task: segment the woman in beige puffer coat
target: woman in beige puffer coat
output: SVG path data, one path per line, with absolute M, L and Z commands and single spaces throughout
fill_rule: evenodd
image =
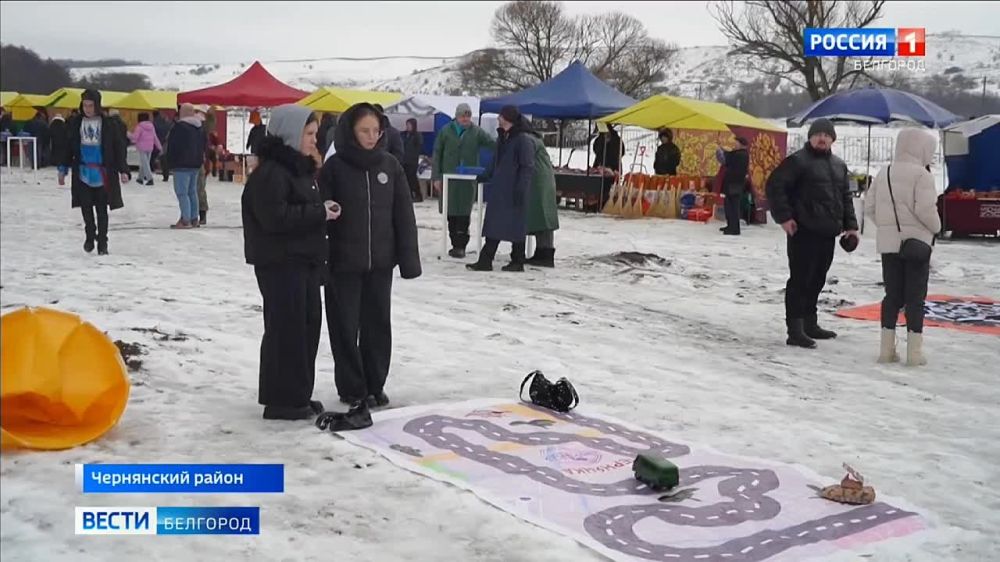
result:
M 893 162 L 879 172 L 865 198 L 865 214 L 873 219 L 877 228 L 877 250 L 882 256 L 882 266 L 885 294 L 881 309 L 881 332 L 880 363 L 896 362 L 900 359 L 896 352 L 895 329 L 899 311 L 905 307 L 907 326 L 907 365 L 914 366 L 927 364 L 922 349 L 922 332 L 929 274 L 929 262 L 905 261 L 898 255 L 903 240 L 915 238 L 931 245 L 942 227 L 936 206 L 937 194 L 934 179 L 929 170 L 937 146 L 936 138 L 930 133 L 915 128 L 902 130 L 897 137 Z

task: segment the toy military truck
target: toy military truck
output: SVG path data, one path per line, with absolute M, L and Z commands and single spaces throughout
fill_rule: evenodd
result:
M 645 484 L 654 490 L 667 490 L 679 485 L 679 472 L 678 467 L 668 460 L 649 454 L 639 454 L 633 464 L 633 471 L 636 479 Z

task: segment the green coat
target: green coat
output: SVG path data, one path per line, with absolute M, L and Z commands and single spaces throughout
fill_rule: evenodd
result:
M 541 232 L 559 230 L 559 224 L 557 210 L 555 177 L 549 154 L 541 139 L 533 135 L 535 163 L 532 186 L 529 197 L 527 224 L 527 231 L 532 234 Z
M 479 166 L 479 152 L 481 148 L 495 149 L 496 143 L 480 126 L 472 125 L 460 136 L 455 130 L 454 121 L 439 131 L 435 143 L 433 154 L 432 180 L 436 181 L 441 180 L 444 173 L 453 173 L 460 165 L 471 166 Z M 476 199 L 476 187 L 474 181 L 462 180 L 449 182 L 449 216 L 470 216 L 473 204 Z

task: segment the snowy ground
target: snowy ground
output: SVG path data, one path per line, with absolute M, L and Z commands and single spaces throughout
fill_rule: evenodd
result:
M 781 305 L 786 266 L 782 234 L 773 226 L 748 228 L 740 239 L 718 235 L 717 226 L 654 219 L 631 221 L 563 212 L 555 270 L 516 274 L 467 272 L 459 261 L 437 259 L 442 232 L 432 201 L 417 205 L 425 276 L 414 281 L 397 280 L 394 295 L 394 362 L 387 391 L 397 406 L 482 397 L 514 397 L 522 376 L 534 368 L 573 380 L 586 406 L 681 440 L 703 443 L 728 453 L 803 464 L 832 479 L 840 478 L 842 461 L 856 465 L 881 493 L 906 499 L 926 512 L 934 527 L 923 540 L 884 543 L 861 553 L 873 560 L 996 560 L 1000 555 L 1000 407 L 995 365 L 1000 363 L 1000 339 L 933 327 L 925 337 L 930 366 L 916 370 L 876 364 L 878 325 L 831 317 L 836 306 L 876 302 L 881 292 L 872 231 L 855 254 L 837 253 L 829 289 L 822 297 L 823 321 L 842 335 L 813 352 L 785 347 Z M 112 432 L 89 446 L 62 452 L 3 453 L 0 499 L 0 538 L 5 560 L 324 560 L 596 561 L 600 557 L 562 537 L 534 527 L 453 488 L 407 472 L 306 423 L 263 422 L 256 394 L 261 302 L 251 270 L 244 264 L 237 184 L 210 184 L 210 226 L 196 231 L 170 231 L 178 212 L 172 190 L 161 183 L 151 188 L 125 186 L 126 208 L 112 213 L 109 257 L 83 254 L 82 220 L 50 170 L 28 175 L 3 171 L 1 191 L 2 311 L 26 305 L 51 306 L 80 314 L 113 337 L 147 347 L 124 417 Z M 74 486 L 74 462 L 274 462 L 286 464 L 286 493 L 279 496 L 82 496 Z M 74 537 L 73 505 L 262 505 L 260 537 Z M 930 290 L 937 293 L 1000 297 L 1000 248 L 995 244 L 944 242 L 936 249 Z M 316 397 L 335 407 L 332 360 L 324 333 L 318 365 Z M 654 252 L 666 261 L 633 267 L 610 263 L 606 256 L 622 251 Z M 137 331 L 153 327 L 174 339 Z

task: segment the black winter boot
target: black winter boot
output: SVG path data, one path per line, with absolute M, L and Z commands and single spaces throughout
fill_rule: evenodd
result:
M 554 268 L 554 255 L 555 249 L 551 248 L 546 249 L 537 249 L 532 257 L 526 261 L 526 265 L 540 267 Z
M 94 250 L 95 246 L 95 238 L 88 234 L 85 241 L 83 248 L 84 248 L 85 252 L 90 253 Z
M 818 326 L 818 319 L 816 314 L 805 317 L 804 322 L 804 333 L 809 337 L 816 340 L 824 340 L 833 339 L 837 337 L 836 333 L 832 331 L 824 329 Z
M 207 224 L 207 210 L 200 210 L 199 215 L 200 213 L 200 225 L 203 226 Z
M 514 243 L 511 255 L 511 262 L 507 265 L 502 267 L 501 269 L 506 272 L 524 272 L 525 256 L 525 245 L 524 241 L 519 243 Z
M 293 407 L 271 406 L 265 406 L 263 414 L 263 419 L 272 420 L 302 420 L 311 418 L 315 414 L 312 406 Z
M 389 405 L 390 401 L 388 396 L 383 392 L 381 392 L 375 395 L 369 395 L 366 400 L 368 407 L 372 409 L 384 407 Z
M 466 264 L 466 269 L 473 271 L 493 271 L 492 263 L 496 253 L 499 244 L 499 240 L 492 240 L 488 239 L 482 249 L 476 262 L 471 264 Z
M 800 347 L 808 349 L 812 349 L 816 347 L 816 342 L 806 335 L 804 331 L 804 320 L 800 319 L 786 319 L 788 338 L 786 341 L 786 345 Z
M 318 416 L 315 423 L 319 429 L 335 432 L 361 429 L 369 427 L 373 424 L 368 406 L 366 400 L 359 400 L 351 404 L 347 413 L 331 412 L 326 412 Z

